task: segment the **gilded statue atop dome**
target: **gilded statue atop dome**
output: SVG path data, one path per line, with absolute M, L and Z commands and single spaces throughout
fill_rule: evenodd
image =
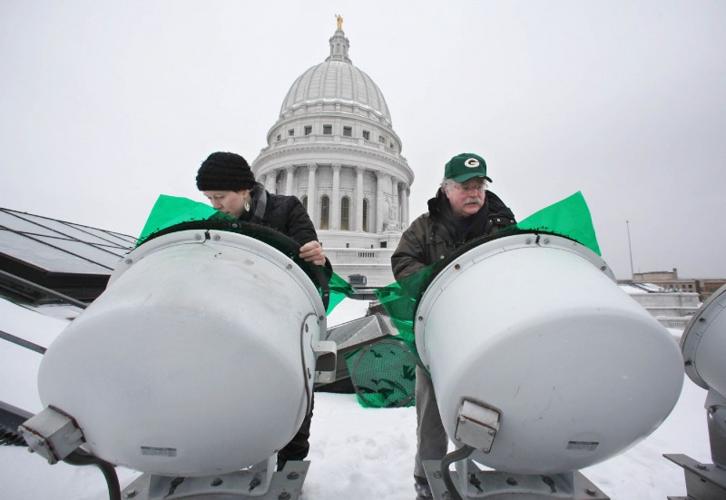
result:
M 336 14 L 335 16 L 336 18 L 337 30 L 342 31 L 343 20 L 343 16 L 339 14 Z

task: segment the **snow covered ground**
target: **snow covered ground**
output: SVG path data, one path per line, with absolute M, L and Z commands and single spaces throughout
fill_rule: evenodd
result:
M 309 459 L 311 463 L 303 494 L 304 500 L 322 500 L 413 499 L 412 472 L 415 447 L 415 412 L 414 408 L 378 410 L 360 408 L 352 395 L 317 393 Z M 668 496 L 686 495 L 682 470 L 662 457 L 662 453 L 684 453 L 699 461 L 711 462 L 704 407 L 706 393 L 686 378 L 680 400 L 672 413 L 654 433 L 621 455 L 581 471 L 614 500 L 664 500 Z M 39 499 L 78 500 L 101 500 L 107 498 L 105 482 L 97 468 L 68 466 L 64 463 L 48 466 L 42 458 L 19 447 L 0 447 L 0 498 L 11 500 Z M 40 355 L 0 340 L 0 400 L 31 411 L 40 410 L 34 383 Z M 0 299 L 0 330 L 22 336 L 44 346 L 66 323 L 61 319 L 43 316 Z M 360 303 L 343 303 L 330 320 L 332 325 L 360 316 L 364 306 Z M 122 485 L 128 484 L 138 474 L 134 471 L 118 469 Z

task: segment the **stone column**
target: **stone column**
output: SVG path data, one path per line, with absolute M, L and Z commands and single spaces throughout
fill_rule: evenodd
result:
M 354 225 L 354 230 L 361 232 L 363 231 L 363 211 L 364 189 L 363 177 L 364 173 L 364 169 L 361 167 L 355 167 L 356 175 L 356 201 Z M 369 225 L 370 223 L 370 213 L 369 215 Z
M 398 198 L 398 221 L 402 229 L 405 223 L 404 221 L 405 215 L 404 202 L 405 195 L 405 191 L 406 187 L 404 181 L 398 181 L 396 190 Z
M 390 188 L 392 195 L 392 205 L 395 211 L 394 223 L 400 223 L 400 216 L 401 212 L 400 207 L 399 188 L 399 181 L 392 175 L 390 176 L 391 184 L 390 182 L 391 188 Z
M 265 189 L 272 194 L 276 194 L 276 170 L 271 170 L 266 174 L 265 185 Z
M 340 212 L 340 177 L 341 165 L 332 165 L 333 173 L 332 199 L 330 205 L 332 213 L 331 221 L 331 230 L 340 230 L 341 213 Z
M 294 166 L 290 166 L 286 168 L 286 180 L 285 195 L 293 195 L 293 187 L 294 189 L 293 183 L 295 167 Z
M 316 228 L 319 226 L 319 219 L 316 208 L 317 207 L 316 198 L 316 177 L 315 177 L 317 165 L 311 164 L 308 167 L 308 189 L 307 193 L 308 199 L 307 203 L 308 213 L 312 221 Z
M 404 212 L 403 221 L 404 227 L 408 227 L 410 222 L 409 217 L 409 205 L 410 189 L 406 186 L 403 193 L 404 198 L 403 201 L 403 208 Z
M 387 175 L 379 171 L 376 171 L 376 207 L 375 232 L 380 234 L 383 230 L 383 226 L 385 209 L 384 200 L 384 183 Z

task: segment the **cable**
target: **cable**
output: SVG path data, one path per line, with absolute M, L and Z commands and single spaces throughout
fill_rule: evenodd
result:
M 79 466 L 94 465 L 98 467 L 103 474 L 106 481 L 109 495 L 109 500 L 121 500 L 121 494 L 119 481 L 113 465 L 91 454 L 86 452 L 79 448 L 66 457 L 63 461 L 69 464 Z
M 466 445 L 446 455 L 441 461 L 441 473 L 445 485 L 450 494 L 450 500 L 463 500 L 456 488 L 451 478 L 449 468 L 452 463 L 465 459 L 474 451 L 473 447 Z

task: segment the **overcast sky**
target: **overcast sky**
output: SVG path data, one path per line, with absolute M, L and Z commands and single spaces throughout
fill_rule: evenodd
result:
M 605 259 L 620 278 L 630 275 L 626 221 L 630 221 L 635 272 L 677 268 L 683 277 L 726 277 L 724 216 L 726 201 L 726 1 L 586 1 L 306 1 L 0 0 L 0 206 L 137 235 L 158 193 L 202 199 L 193 182 L 199 163 L 213 150 L 234 150 L 252 161 L 262 149 L 290 85 L 306 69 L 323 61 L 329 52 L 328 39 L 335 30 L 335 13 L 342 14 L 353 63 L 372 77 L 384 93 L 406 157 L 415 174 L 410 209 L 412 217 L 424 212 L 426 199 L 434 194 L 448 157 L 463 151 L 476 152 L 487 158 L 493 188 L 521 218 L 580 189 L 588 201 Z

